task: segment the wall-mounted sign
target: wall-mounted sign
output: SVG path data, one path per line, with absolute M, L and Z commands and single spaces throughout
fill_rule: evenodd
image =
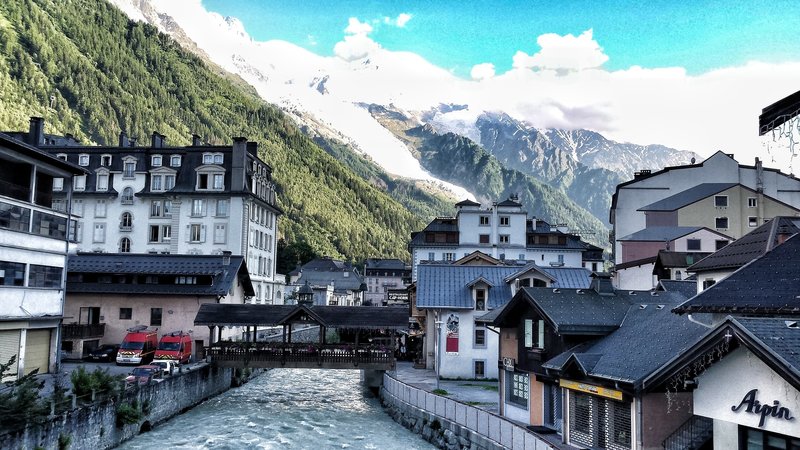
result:
M 568 380 L 560 379 L 559 383 L 561 387 L 576 391 L 587 393 L 620 401 L 623 399 L 623 392 L 589 384 Z
M 503 365 L 506 370 L 508 370 L 513 371 L 515 366 L 515 358 L 503 357 L 502 360 Z
M 795 420 L 788 408 L 780 406 L 779 400 L 774 400 L 772 405 L 765 404 L 761 404 L 756 397 L 758 390 L 753 388 L 746 394 L 738 405 L 731 406 L 731 410 L 735 412 L 742 411 L 753 414 L 760 415 L 758 427 L 760 428 L 764 426 L 767 417 L 781 419 L 788 421 Z
M 408 291 L 404 290 L 389 290 L 387 293 L 387 301 L 392 301 L 409 302 L 409 295 Z

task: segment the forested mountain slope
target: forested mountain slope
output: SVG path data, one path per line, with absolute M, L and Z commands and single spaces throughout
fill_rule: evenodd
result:
M 6 0 L 0 3 L 0 129 L 26 130 L 29 116 L 45 116 L 48 133 L 72 133 L 84 142 L 115 143 L 120 129 L 142 140 L 156 130 L 167 136 L 167 144 L 187 145 L 193 132 L 212 144 L 231 144 L 233 136 L 245 136 L 260 143 L 261 158 L 274 167 L 280 205 L 286 213 L 280 223 L 282 233 L 289 240 L 306 240 L 317 252 L 357 260 L 370 256 L 407 257 L 406 243 L 411 231 L 421 229 L 428 218 L 421 219 L 376 186 L 365 181 L 299 131 L 285 115 L 191 53 L 149 25 L 134 22 L 103 0 L 48 1 L 44 0 Z M 439 209 L 441 199 L 432 199 L 435 205 L 416 208 L 423 213 Z

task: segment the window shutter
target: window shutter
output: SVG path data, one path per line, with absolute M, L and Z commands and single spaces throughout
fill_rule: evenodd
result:
M 186 225 L 185 242 L 189 243 L 191 238 L 191 227 L 190 225 Z
M 201 237 L 200 241 L 203 242 L 207 241 L 206 240 L 206 225 L 201 225 Z

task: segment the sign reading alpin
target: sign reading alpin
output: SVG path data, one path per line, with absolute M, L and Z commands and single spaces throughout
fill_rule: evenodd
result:
M 783 419 L 788 421 L 795 420 L 788 408 L 780 406 L 779 400 L 774 400 L 772 405 L 768 405 L 762 404 L 756 399 L 757 389 L 751 389 L 744 397 L 738 406 L 732 406 L 731 411 L 738 412 L 745 406 L 744 412 L 760 415 L 759 428 L 763 426 L 767 417 Z

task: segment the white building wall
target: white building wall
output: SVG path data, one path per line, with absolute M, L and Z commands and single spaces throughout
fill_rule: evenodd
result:
M 623 269 L 617 270 L 613 279 L 614 285 L 616 289 L 625 290 L 649 290 L 655 287 L 655 276 L 652 274 L 654 266 L 653 262 L 639 266 L 630 267 Z

